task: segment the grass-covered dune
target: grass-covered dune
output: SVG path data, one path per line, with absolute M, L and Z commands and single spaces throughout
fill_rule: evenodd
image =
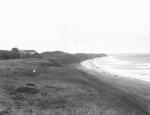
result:
M 57 62 L 61 62 L 59 63 L 66 65 L 73 63 L 78 63 L 85 60 L 94 58 L 98 57 L 102 57 L 107 55 L 105 54 L 95 54 L 89 53 L 91 54 L 80 53 L 72 54 L 64 52 L 59 51 L 56 51 L 52 52 L 44 52 L 40 54 L 45 58 L 49 60 L 57 60 Z
M 45 58 L 41 58 L 37 59 L 36 58 L 28 59 L 4 60 L 0 60 L 0 115 L 148 115 L 148 113 L 136 103 L 132 97 L 119 90 L 114 88 L 99 81 L 99 79 L 92 76 L 77 69 L 73 66 L 69 65 L 71 63 L 76 63 L 89 58 L 86 53 L 84 58 L 78 58 L 85 55 L 83 54 L 65 54 L 61 52 L 57 56 L 55 51 L 54 54 L 50 55 Z M 96 55 L 91 58 L 97 57 Z

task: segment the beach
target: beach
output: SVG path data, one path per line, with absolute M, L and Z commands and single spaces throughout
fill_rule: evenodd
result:
M 75 66 L 80 70 L 85 72 L 97 78 L 103 83 L 107 85 L 111 86 L 126 93 L 128 95 L 129 95 L 134 98 L 136 103 L 140 105 L 139 106 L 143 107 L 148 111 L 150 111 L 150 82 L 148 82 L 140 80 L 127 77 L 125 77 L 117 75 L 112 74 L 103 70 L 96 71 L 93 69 L 88 68 L 90 67 L 86 67 L 81 64 L 79 64 Z M 91 61 L 89 61 L 89 60 L 87 61 L 83 62 L 88 64 L 86 65 L 91 65 L 87 63 Z M 91 68 L 93 68 L 92 66 Z

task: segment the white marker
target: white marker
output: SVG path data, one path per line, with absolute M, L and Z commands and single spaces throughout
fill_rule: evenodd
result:
M 36 71 L 34 68 L 33 72 L 35 73 Z

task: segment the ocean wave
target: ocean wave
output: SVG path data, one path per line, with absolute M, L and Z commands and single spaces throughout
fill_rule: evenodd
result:
M 150 63 L 142 63 L 144 64 L 140 63 L 137 63 L 135 64 L 137 69 L 150 69 Z
M 136 67 L 140 69 L 141 69 L 141 68 L 145 70 L 141 70 L 140 71 L 135 69 L 129 70 L 131 69 L 125 70 L 127 69 L 119 69 L 114 68 L 115 64 L 116 66 L 119 65 L 130 65 L 131 63 L 132 62 L 124 61 L 120 61 L 116 59 L 113 57 L 108 57 L 104 58 L 98 58 L 90 60 L 85 61 L 81 63 L 81 64 L 87 68 L 94 70 L 98 72 L 100 72 L 104 71 L 111 74 L 121 76 L 119 77 L 124 77 L 129 78 L 136 79 L 144 81 L 146 81 L 150 82 L 150 71 L 145 69 L 149 68 L 150 68 L 150 63 L 144 64 L 143 65 L 139 63 L 136 63 Z

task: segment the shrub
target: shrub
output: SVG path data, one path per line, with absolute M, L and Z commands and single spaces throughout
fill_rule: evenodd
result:
M 39 92 L 39 90 L 35 88 L 25 87 L 21 87 L 17 89 L 16 88 L 15 92 L 22 93 L 35 94 Z
M 12 53 L 12 59 L 19 59 L 20 57 L 20 52 L 18 48 L 12 48 L 11 55 Z
M 6 50 L 1 50 L 0 53 L 0 58 L 3 59 L 11 59 L 12 57 L 11 52 Z
M 5 50 L 1 50 L 0 53 L 0 58 L 3 59 L 19 59 L 20 57 L 20 53 L 18 48 L 12 48 L 12 50 L 11 51 Z

